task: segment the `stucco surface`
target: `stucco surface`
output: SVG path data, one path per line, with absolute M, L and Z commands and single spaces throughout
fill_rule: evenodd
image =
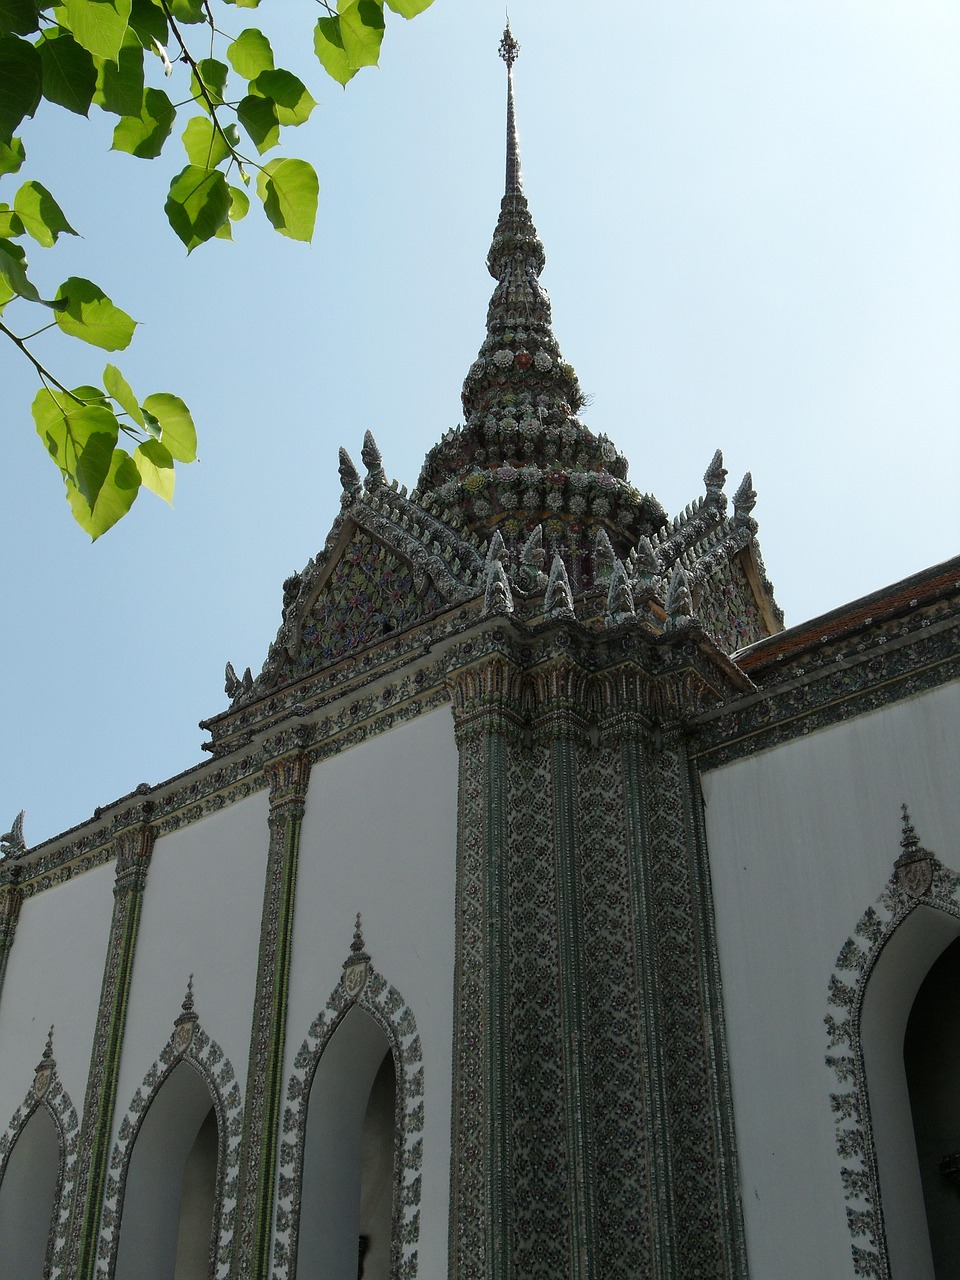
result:
M 287 1032 L 287 1073 L 306 1032 L 340 978 L 342 964 L 348 953 L 357 911 L 362 914 L 364 940 L 374 966 L 401 995 L 415 1017 L 422 1044 L 425 1077 L 423 1150 L 424 1156 L 419 1244 L 419 1275 L 428 1276 L 446 1273 L 454 936 L 454 899 L 456 866 L 457 754 L 450 710 L 442 708 L 313 767 L 301 837 Z
M 113 907 L 114 864 L 110 863 L 85 873 L 68 882 L 26 899 L 22 906 L 13 947 L 10 952 L 0 1007 L 0 1125 L 5 1125 L 31 1086 L 50 1025 L 55 1025 L 54 1050 L 59 1076 L 79 1114 L 82 1109 Z
M 900 852 L 900 804 L 907 802 L 921 842 L 952 867 L 960 867 L 960 817 L 955 802 L 960 741 L 960 687 L 948 686 L 734 763 L 704 776 L 703 782 L 751 1276 L 806 1280 L 813 1275 L 846 1276 L 854 1274 L 829 1099 L 837 1080 L 825 1065 L 828 982 L 839 951 L 866 907 L 877 899 Z
M 231 1061 L 242 1089 L 246 1075 L 257 963 L 257 945 L 262 907 L 268 836 L 266 793 L 259 793 L 156 841 L 147 878 L 133 971 L 117 1097 L 116 1130 L 136 1089 L 170 1036 L 183 999 L 189 975 L 193 974 L 196 1011 L 204 1028 Z

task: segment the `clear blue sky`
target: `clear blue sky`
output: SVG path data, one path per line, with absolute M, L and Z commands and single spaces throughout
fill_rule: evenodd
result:
M 801 621 L 956 553 L 960 522 L 960 14 L 953 0 L 669 0 L 613 0 L 592 7 L 566 0 L 511 0 L 511 23 L 523 49 L 515 74 L 526 193 L 546 247 L 556 336 L 594 402 L 583 416 L 631 458 L 631 479 L 675 512 L 696 497 L 713 449 L 723 447 L 732 487 L 752 468 L 764 558 L 789 624 Z M 29 417 L 34 378 L 13 350 L 0 350 L 4 411 L 2 757 L 0 831 L 25 807 L 28 844 L 57 833 L 143 782 L 159 782 L 201 759 L 198 720 L 224 708 L 223 663 L 259 668 L 279 623 L 282 579 L 320 549 L 338 506 L 337 445 L 358 453 L 364 429 L 374 429 L 389 474 L 412 486 L 427 448 L 460 417 L 459 384 L 480 343 L 491 282 L 483 265 L 503 186 L 504 69 L 496 54 L 504 8 L 491 0 L 440 0 L 414 23 L 390 20 L 381 70 L 362 73 L 344 92 L 312 70 L 309 34 L 317 9 L 306 0 L 273 0 L 258 11 L 236 10 L 236 28 L 259 22 L 310 80 L 321 106 L 283 149 L 314 161 L 322 182 L 319 228 L 311 248 L 276 237 L 254 209 L 232 244 L 212 243 L 187 258 L 161 213 L 168 179 L 184 162 L 175 139 L 154 163 L 108 153 L 110 122 L 51 116 L 25 132 L 31 175 L 49 185 L 84 238 L 31 258 L 45 283 L 76 273 L 94 279 L 143 323 L 129 352 L 115 358 L 139 393 L 173 389 L 191 404 L 201 431 L 201 465 L 183 470 L 173 511 L 144 494 L 129 518 L 92 547 L 73 524 Z M 67 382 L 101 374 L 104 353 L 50 342 L 42 351 Z

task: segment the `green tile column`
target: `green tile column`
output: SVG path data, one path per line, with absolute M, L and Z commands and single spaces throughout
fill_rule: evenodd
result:
M 552 808 L 556 877 L 560 1009 L 562 1022 L 567 1144 L 569 1210 L 571 1230 L 570 1280 L 593 1280 L 597 1275 L 596 1220 L 593 1131 L 595 1122 L 590 1063 L 590 1037 L 586 1013 L 585 959 L 583 949 L 579 777 L 579 753 L 591 750 L 590 725 L 586 718 L 588 677 L 579 666 L 559 660 L 539 669 L 535 677 L 535 703 L 537 710 L 532 726 L 534 742 L 548 743 L 551 756 Z
M 13 945 L 23 895 L 17 884 L 20 872 L 20 867 L 12 866 L 0 868 L 0 998 L 2 993 L 8 958 Z
M 508 852 L 506 754 L 521 735 L 515 689 L 517 668 L 499 655 L 472 669 L 458 672 L 451 685 L 460 767 L 459 783 L 451 1203 L 450 1276 L 482 1276 L 487 1280 L 508 1280 L 512 1273 L 511 1124 L 511 1059 L 509 1037 L 509 925 L 506 875 Z
M 297 753 L 273 762 L 266 767 L 270 789 L 269 835 L 256 989 L 248 1067 L 234 1253 L 231 1274 L 238 1280 L 265 1280 L 270 1272 L 270 1248 L 277 1173 L 278 1128 L 282 1097 L 286 1020 L 300 835 L 311 765 L 306 754 Z
M 142 904 L 154 840 L 152 829 L 145 824 L 125 830 L 119 837 L 114 889 L 114 906 L 81 1125 L 74 1202 L 68 1236 L 69 1260 L 66 1273 L 73 1280 L 94 1280 L 102 1205 L 108 1166 L 120 1059 Z
M 625 828 L 636 946 L 636 967 L 639 995 L 638 1028 L 650 1095 L 649 1173 L 652 1205 L 651 1241 L 656 1280 L 670 1280 L 678 1273 L 675 1251 L 675 1212 L 671 1162 L 669 1158 L 669 1102 L 666 1089 L 664 1057 L 666 1033 L 659 1002 L 660 978 L 656 942 L 656 923 L 653 908 L 653 891 L 646 824 L 646 802 L 644 780 L 644 744 L 652 738 L 643 717 L 624 708 L 608 732 L 611 740 L 619 740 L 624 783 Z

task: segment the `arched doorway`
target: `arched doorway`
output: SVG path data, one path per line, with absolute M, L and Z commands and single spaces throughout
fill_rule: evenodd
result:
M 187 1062 L 181 1062 L 173 1069 L 150 1104 L 133 1144 L 126 1173 L 122 1205 L 115 1280 L 208 1280 L 216 1233 L 217 1180 L 220 1163 L 221 1138 L 212 1096 L 200 1073 Z
M 60 1167 L 60 1138 L 55 1122 L 45 1106 L 38 1104 L 20 1132 L 10 1152 L 0 1185 L 0 1251 L 4 1280 L 38 1280 L 49 1275 L 53 1237 L 51 1229 L 58 1188 Z
M 903 1052 L 922 1190 L 936 1280 L 951 1280 L 956 1275 L 960 1253 L 960 938 L 948 945 L 926 974 L 914 1001 L 908 1019 Z
M 396 1077 L 391 1046 L 380 1024 L 359 1006 L 349 1009 L 320 1056 L 310 1089 L 304 1151 L 297 1272 L 301 1280 L 390 1280 L 395 1160 Z

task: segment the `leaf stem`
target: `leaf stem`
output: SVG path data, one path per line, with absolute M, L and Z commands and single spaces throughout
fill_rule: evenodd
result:
M 179 28 L 174 18 L 167 0 L 160 0 L 160 4 L 166 16 L 171 31 L 180 47 L 182 58 L 190 67 L 200 91 L 200 95 L 208 107 L 213 124 L 231 155 L 236 158 L 236 152 L 220 123 L 217 113 L 217 106 L 214 102 L 204 82 L 197 63 L 187 47 Z
M 77 403 L 81 405 L 86 403 L 51 374 L 33 354 L 26 345 L 25 341 L 12 332 L 7 326 L 0 320 L 0 332 L 4 333 L 21 351 L 34 366 L 42 381 L 51 383 Z

